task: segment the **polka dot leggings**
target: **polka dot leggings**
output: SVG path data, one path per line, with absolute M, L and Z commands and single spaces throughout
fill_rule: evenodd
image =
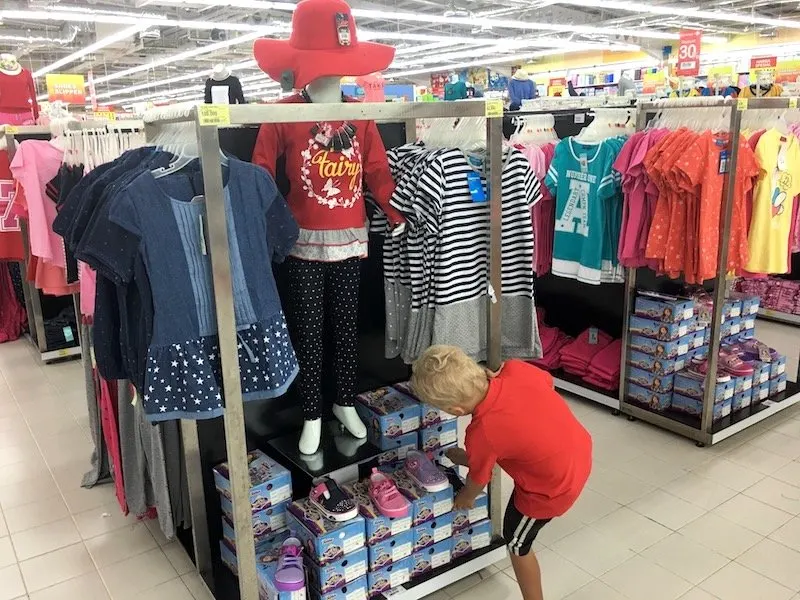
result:
M 357 329 L 360 274 L 360 258 L 355 258 L 334 262 L 309 261 L 291 257 L 286 259 L 291 307 L 287 307 L 294 346 L 300 368 L 296 381 L 306 421 L 322 418 L 322 379 L 324 326 L 326 312 L 332 325 L 335 348 L 334 353 L 334 366 L 337 388 L 337 403 L 342 406 L 353 406 L 355 394 L 358 354 L 357 342 L 358 338 Z

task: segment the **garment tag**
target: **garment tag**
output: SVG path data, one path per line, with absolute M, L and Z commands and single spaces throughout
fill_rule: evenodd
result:
M 216 85 L 211 87 L 211 99 L 213 104 L 229 104 L 229 86 L 222 86 Z
M 787 161 L 786 157 L 787 151 L 787 141 L 785 138 L 781 138 L 780 148 L 777 159 L 777 166 L 778 170 L 783 171 L 787 171 Z
M 586 154 L 582 154 L 577 158 L 579 158 L 579 162 L 581 170 L 584 173 L 588 171 L 588 158 Z
M 351 35 L 349 18 L 347 13 L 337 12 L 335 15 L 335 23 L 339 46 L 351 46 Z
M 480 175 L 471 171 L 467 176 L 468 185 L 471 198 L 474 203 L 481 203 L 487 201 L 487 196 Z
M 207 246 L 205 234 L 205 226 L 204 219 L 202 214 L 198 215 L 199 225 L 199 231 L 201 251 L 204 256 L 208 254 L 207 250 Z
M 747 110 L 748 108 L 748 99 L 746 98 L 738 98 L 737 101 L 737 109 L 741 111 L 743 110 Z
M 131 406 L 136 406 L 138 403 L 138 393 L 134 388 L 133 391 L 131 402 Z
M 66 326 L 62 329 L 64 337 L 67 342 L 73 342 L 74 340 L 74 335 L 71 327 L 70 326 Z
M 771 362 L 771 356 L 768 347 L 762 344 L 758 344 L 758 349 L 759 359 L 763 362 Z
M 727 173 L 728 169 L 729 154 L 727 150 L 722 150 L 720 153 L 718 174 L 722 174 Z
M 574 123 L 577 124 L 584 124 L 585 122 L 585 113 L 576 113 L 574 116 Z
M 590 327 L 588 333 L 588 340 L 590 345 L 598 345 L 598 329 L 595 327 Z

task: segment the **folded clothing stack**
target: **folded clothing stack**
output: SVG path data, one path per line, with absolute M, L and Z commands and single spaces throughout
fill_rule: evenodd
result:
M 589 328 L 580 334 L 575 340 L 561 348 L 560 352 L 561 360 L 561 367 L 568 373 L 583 377 L 588 374 L 589 366 L 595 356 L 613 341 L 612 337 L 604 332 L 596 328 Z
M 763 279 L 741 279 L 736 282 L 736 290 L 749 294 L 759 296 L 763 307 L 768 309 L 791 314 L 800 314 L 800 282 L 796 281 L 770 277 Z
M 622 345 L 622 340 L 618 339 L 613 341 L 594 355 L 589 365 L 587 375 L 583 378 L 586 382 L 606 390 L 618 390 L 621 367 Z
M 542 358 L 530 360 L 529 362 L 540 368 L 550 371 L 558 369 L 561 365 L 561 359 L 560 350 L 566 345 L 572 342 L 572 338 L 567 335 L 556 327 L 547 326 L 544 322 L 544 310 L 540 309 L 537 311 L 538 327 L 543 353 Z

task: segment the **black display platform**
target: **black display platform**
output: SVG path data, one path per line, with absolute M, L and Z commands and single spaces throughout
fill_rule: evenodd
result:
M 291 471 L 295 497 L 311 488 L 312 480 L 345 468 L 359 465 L 375 459 L 382 451 L 365 439 L 359 440 L 346 431 L 339 421 L 335 419 L 324 423 L 320 447 L 314 455 L 305 455 L 300 452 L 298 447 L 300 436 L 299 430 L 267 441 L 267 453 Z
M 787 382 L 787 387 L 785 391 L 733 413 L 713 423 L 712 428 L 712 433 L 719 433 L 728 428 L 750 418 L 767 409 L 774 404 L 778 404 L 800 393 L 800 384 L 793 382 Z M 669 410 L 661 411 L 652 409 L 649 405 L 627 398 L 626 403 L 636 407 L 668 418 L 698 430 L 701 426 L 701 418 L 678 411 Z

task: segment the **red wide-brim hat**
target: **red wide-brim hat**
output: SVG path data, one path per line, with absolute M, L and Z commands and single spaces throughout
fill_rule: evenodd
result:
M 393 61 L 395 50 L 392 46 L 376 43 L 358 41 L 355 22 L 348 4 L 342 0 L 300 0 L 293 14 L 291 38 L 287 40 L 259 39 L 254 43 L 254 56 L 260 68 L 274 80 L 283 83 L 290 82 L 293 89 L 301 89 L 319 77 L 342 76 L 362 76 L 386 69 Z

